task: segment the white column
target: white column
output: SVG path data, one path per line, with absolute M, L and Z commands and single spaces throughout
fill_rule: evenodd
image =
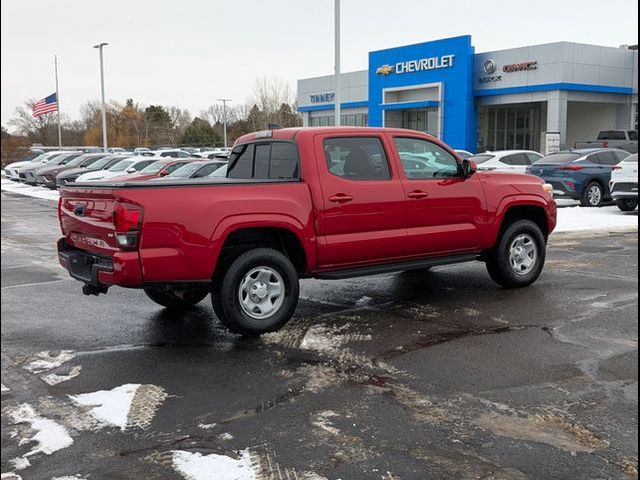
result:
M 560 132 L 560 142 L 561 148 L 568 148 L 573 146 L 566 146 L 567 124 L 567 92 L 565 91 L 556 90 L 548 93 L 547 108 L 547 121 L 546 132 Z

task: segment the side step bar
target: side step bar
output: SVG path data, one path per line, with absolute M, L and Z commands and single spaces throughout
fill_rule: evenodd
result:
M 408 270 L 414 270 L 429 267 L 446 265 L 474 261 L 480 259 L 480 254 L 465 254 L 416 260 L 398 262 L 366 266 L 319 272 L 314 275 L 315 278 L 321 279 L 334 280 L 381 274 L 398 272 Z

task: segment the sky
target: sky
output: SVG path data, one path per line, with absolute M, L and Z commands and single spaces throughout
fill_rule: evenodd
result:
M 277 76 L 288 82 L 294 91 L 297 79 L 333 73 L 333 0 L 212 0 L 206 1 L 194 0 L 110 0 L 106 2 L 69 0 L 2 0 L 1 5 L 1 124 L 6 127 L 16 108 L 29 98 L 39 99 L 55 92 L 54 55 L 58 55 L 61 111 L 73 119 L 79 118 L 81 104 L 100 97 L 98 51 L 90 47 L 100 42 L 108 42 L 105 52 L 106 99 L 124 102 L 128 97 L 141 104 L 173 105 L 189 109 L 194 116 L 223 96 L 238 104 L 247 103 L 256 77 Z M 470 34 L 477 52 L 559 41 L 568 41 L 616 47 L 638 42 L 638 4 L 632 0 L 527 0 L 451 0 L 432 2 L 413 0 L 342 0 L 342 71 L 367 69 L 368 51 Z

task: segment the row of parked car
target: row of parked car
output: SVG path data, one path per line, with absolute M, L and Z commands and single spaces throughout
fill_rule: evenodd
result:
M 5 167 L 5 174 L 8 179 L 32 185 L 40 185 L 54 189 L 72 182 L 86 182 L 108 180 L 120 181 L 131 180 L 143 180 L 163 177 L 176 178 L 200 178 L 215 174 L 224 177 L 226 173 L 226 166 L 230 152 L 229 148 L 195 152 L 182 149 L 167 149 L 161 150 L 137 149 L 133 152 L 99 153 L 85 153 L 78 151 L 52 151 L 43 153 L 28 161 L 15 162 Z
M 545 156 L 535 151 L 523 150 L 512 150 L 488 152 L 474 155 L 465 155 L 465 157 L 476 162 L 479 171 L 492 171 L 529 174 L 538 176 L 554 187 L 554 197 L 580 201 L 581 205 L 587 207 L 598 207 L 613 200 L 622 211 L 631 211 L 638 207 L 638 153 L 632 154 L 626 150 L 615 148 L 583 148 L 562 151 Z

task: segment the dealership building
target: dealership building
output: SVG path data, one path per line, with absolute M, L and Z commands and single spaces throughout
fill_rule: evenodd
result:
M 433 134 L 455 148 L 476 151 L 511 149 L 529 149 L 544 152 L 559 141 L 561 148 L 572 147 L 576 140 L 594 139 L 600 129 L 637 129 L 638 84 L 638 46 L 617 48 L 562 42 L 481 53 L 476 53 L 470 35 L 369 52 L 368 70 L 344 73 L 340 77 L 341 125 L 401 127 L 413 129 Z M 298 80 L 298 107 L 304 118 L 304 126 L 334 125 L 335 75 Z

